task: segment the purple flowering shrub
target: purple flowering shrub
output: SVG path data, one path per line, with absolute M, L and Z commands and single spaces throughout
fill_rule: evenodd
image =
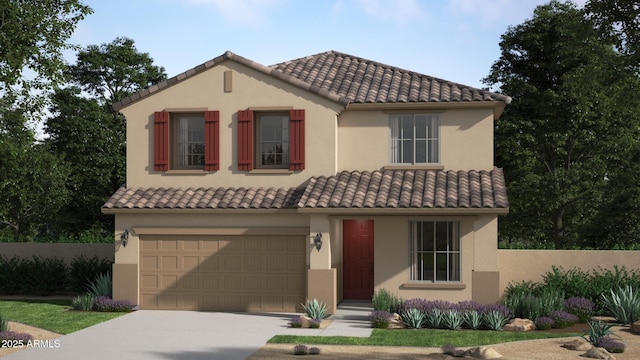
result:
M 128 312 L 132 310 L 133 306 L 128 300 L 114 300 L 108 297 L 104 296 L 98 296 L 94 298 L 94 303 L 93 307 L 94 311 L 105 312 Z
M 374 310 L 369 316 L 373 328 L 388 328 L 390 321 L 393 316 L 394 315 L 386 311 L 380 310 Z
M 0 341 L 20 341 L 26 344 L 28 341 L 32 341 L 34 339 L 32 335 L 25 333 L 20 333 L 13 331 L 3 331 L 5 332 L 0 332 Z
M 294 346 L 294 354 L 297 355 L 304 355 L 308 354 L 308 348 L 307 346 L 302 344 L 299 344 Z
M 595 310 L 595 305 L 589 300 L 583 297 L 570 297 L 564 301 L 564 308 L 567 312 L 577 316 L 579 323 L 586 323 Z
M 289 326 L 293 328 L 301 328 L 302 326 L 302 317 L 300 316 L 299 316 L 292 318 L 289 322 Z
M 535 319 L 534 323 L 535 323 L 537 329 L 540 330 L 548 330 L 555 326 L 555 321 L 550 317 L 540 317 L 536 319 Z
M 578 317 L 565 311 L 554 311 L 548 316 L 553 319 L 555 323 L 555 327 L 559 329 L 566 328 L 574 325 L 578 322 Z

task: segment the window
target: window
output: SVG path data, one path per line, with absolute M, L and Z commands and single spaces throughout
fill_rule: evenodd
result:
M 172 114 L 171 125 L 171 143 L 173 146 L 171 168 L 178 169 L 202 168 L 204 165 L 204 114 L 200 113 L 188 114 Z
M 219 169 L 219 111 L 210 111 L 187 113 L 171 113 L 163 111 L 154 113 L 154 171 L 202 169 L 206 171 L 214 171 Z
M 251 110 L 238 110 L 238 169 L 250 171 L 255 168 L 274 169 L 305 170 L 305 110 L 292 110 L 284 112 L 255 112 Z
M 429 222 L 411 222 L 411 280 L 417 281 L 448 282 L 460 281 L 460 245 L 459 222 L 427 221 Z
M 256 142 L 257 146 L 256 153 L 256 168 L 289 168 L 289 113 L 258 113 L 256 125 Z
M 440 123 L 438 115 L 416 114 L 395 114 L 390 116 L 390 131 L 391 135 L 390 154 L 390 162 L 393 164 L 430 164 L 439 163 L 440 159 L 439 138 L 439 130 Z

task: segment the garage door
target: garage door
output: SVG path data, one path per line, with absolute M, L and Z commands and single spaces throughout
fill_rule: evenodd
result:
M 305 236 L 221 236 L 162 236 L 140 235 L 140 309 L 200 310 L 209 311 L 295 311 L 304 300 L 306 291 Z

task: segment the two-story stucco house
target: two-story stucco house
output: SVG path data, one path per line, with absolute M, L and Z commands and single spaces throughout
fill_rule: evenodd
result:
M 502 170 L 494 167 L 493 125 L 511 99 L 506 96 L 450 82 L 338 52 L 330 51 L 269 66 L 265 66 L 229 52 L 113 105 L 127 120 L 127 183 L 104 204 L 102 213 L 115 215 L 114 299 L 127 299 L 145 309 L 183 309 L 237 311 L 295 311 L 307 299 L 317 298 L 327 303 L 331 311 L 344 299 L 370 299 L 375 289 L 384 288 L 404 298 L 472 300 L 488 303 L 498 301 L 499 274 L 497 270 L 497 218 L 509 210 Z

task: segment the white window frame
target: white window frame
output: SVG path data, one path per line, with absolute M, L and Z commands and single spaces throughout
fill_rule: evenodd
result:
M 192 113 L 171 113 L 170 136 L 170 148 L 173 153 L 170 169 L 197 169 L 204 168 L 204 149 L 205 145 L 204 132 L 204 113 L 198 112 Z M 194 129 L 190 127 L 190 123 L 194 120 L 201 121 L 201 127 Z M 190 163 L 193 157 L 201 156 L 200 163 Z M 193 136 L 202 136 L 201 141 L 196 140 Z M 196 134 L 197 131 L 201 131 L 200 135 Z M 198 145 L 201 149 L 201 152 L 198 148 Z
M 441 141 L 440 130 L 440 118 L 438 114 L 419 113 L 414 114 L 390 114 L 389 119 L 389 163 L 396 165 L 416 165 L 439 164 L 441 157 L 440 145 Z M 424 146 L 424 161 L 418 158 L 418 153 Z M 410 126 L 402 126 L 411 122 L 411 132 L 405 130 Z M 406 151 L 409 146 L 411 149 L 410 157 Z M 424 127 L 420 125 L 424 122 Z
M 461 231 L 461 225 L 459 221 L 410 221 L 410 281 L 417 282 L 440 283 L 461 283 L 462 261 L 462 253 L 461 248 L 462 242 Z M 438 248 L 438 235 L 442 240 L 442 236 L 446 237 L 446 246 Z M 438 272 L 438 265 L 446 270 Z M 441 233 L 445 224 L 445 234 Z M 432 223 L 432 229 L 427 225 Z M 430 241 L 432 241 L 431 247 L 428 247 Z M 428 269 L 432 261 L 432 268 Z

